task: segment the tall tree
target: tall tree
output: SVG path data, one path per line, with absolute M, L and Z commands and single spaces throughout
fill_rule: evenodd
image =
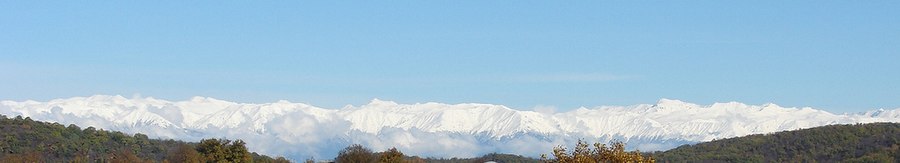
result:
M 204 160 L 203 156 L 200 155 L 194 148 L 187 144 L 182 144 L 169 152 L 167 160 L 177 163 L 194 163 L 203 162 Z
M 228 146 L 229 158 L 228 156 L 229 161 L 234 162 L 251 162 L 252 158 L 252 157 L 248 149 L 247 149 L 245 145 L 246 143 L 242 140 L 239 139 L 234 141 Z
M 335 160 L 338 163 L 368 163 L 375 162 L 375 157 L 370 149 L 366 148 L 359 144 L 353 144 L 341 150 Z

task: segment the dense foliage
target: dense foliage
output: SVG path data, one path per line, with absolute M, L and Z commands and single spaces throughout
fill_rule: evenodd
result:
M 701 143 L 694 145 L 686 145 L 667 151 L 653 154 L 659 160 L 669 162 L 711 162 L 715 161 L 732 162 L 900 162 L 900 123 L 869 123 L 871 124 L 833 125 L 793 131 L 788 131 L 769 134 L 760 134 Z
M 341 150 L 338 155 L 335 161 L 339 163 L 364 163 L 375 162 L 376 160 L 375 156 L 371 150 L 359 144 L 353 144 Z
M 379 157 L 378 162 L 387 163 L 396 163 L 405 162 L 404 155 L 404 154 L 395 148 L 391 148 L 391 149 L 385 151 L 379 154 Z
M 640 163 L 647 162 L 652 163 L 656 161 L 651 157 L 645 157 L 638 151 L 627 152 L 624 148 L 625 144 L 621 142 L 613 142 L 609 144 L 595 143 L 593 144 L 593 148 L 589 147 L 588 143 L 580 139 L 576 144 L 575 148 L 569 153 L 565 147 L 559 146 L 553 149 L 553 159 L 547 159 L 545 155 L 541 157 L 547 162 L 560 163 L 599 163 L 612 162 L 616 163 L 621 162 L 635 162 Z
M 172 140 L 149 139 L 147 135 L 141 134 L 128 135 L 121 132 L 103 130 L 90 127 L 83 129 L 75 125 L 66 126 L 56 123 L 41 122 L 19 116 L 12 118 L 0 115 L 0 156 L 0 162 L 252 162 L 288 162 L 283 158 L 276 159 L 247 151 L 242 140 L 206 139 L 198 144 Z

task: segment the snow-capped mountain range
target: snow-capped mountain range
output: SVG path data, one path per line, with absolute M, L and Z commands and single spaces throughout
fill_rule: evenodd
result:
M 811 108 L 785 108 L 775 104 L 751 105 L 735 102 L 700 105 L 663 98 L 655 104 L 643 104 L 628 106 L 603 106 L 556 113 L 518 110 L 499 105 L 470 103 L 458 104 L 429 103 L 403 104 L 375 99 L 363 106 L 349 106 L 338 109 L 327 109 L 300 103 L 284 101 L 259 104 L 230 102 L 206 97 L 195 97 L 186 101 L 170 101 L 146 97 L 127 98 L 120 96 L 97 95 L 51 100 L 46 102 L 26 101 L 0 101 L 0 114 L 12 117 L 21 115 L 37 120 L 89 126 L 129 133 L 144 133 L 152 137 L 195 141 L 204 138 L 246 139 L 249 149 L 265 154 L 287 156 L 296 160 L 312 157 L 328 159 L 335 156 L 338 150 L 352 143 L 363 144 L 378 151 L 393 147 L 412 155 L 443 157 L 470 157 L 492 152 L 511 153 L 532 156 L 548 153 L 555 145 L 572 144 L 580 138 L 595 142 L 618 140 L 626 142 L 630 148 L 646 151 L 671 149 L 680 145 L 753 134 L 792 130 L 834 124 L 885 122 L 900 122 L 900 109 L 886 110 L 882 109 L 854 114 L 835 114 Z

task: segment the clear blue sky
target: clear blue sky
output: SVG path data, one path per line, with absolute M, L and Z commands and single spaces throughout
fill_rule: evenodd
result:
M 654 103 L 662 97 L 703 104 L 732 101 L 758 104 L 772 102 L 785 106 L 810 106 L 834 112 L 855 112 L 878 108 L 900 108 L 900 1 L 817 1 L 808 1 L 414 1 L 314 1 L 310 2 L 180 1 L 127 2 L 119 1 L 1 1 L 0 9 L 0 100 L 42 100 L 99 94 L 143 95 L 172 100 L 183 100 L 195 96 L 207 96 L 239 102 L 272 102 L 281 99 L 332 108 L 366 103 L 373 98 L 409 103 L 434 101 L 449 103 L 473 102 L 499 104 L 526 110 L 538 105 L 556 106 L 563 111 L 582 106 Z

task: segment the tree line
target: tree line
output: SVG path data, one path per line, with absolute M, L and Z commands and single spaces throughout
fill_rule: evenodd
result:
M 359 144 L 353 144 L 341 150 L 338 155 L 334 160 L 334 162 L 341 163 L 426 163 L 481 163 L 490 161 L 499 162 L 515 162 L 520 163 L 541 162 L 541 160 L 518 155 L 490 153 L 480 157 L 470 158 L 424 158 L 416 156 L 407 156 L 399 150 L 395 148 L 391 148 L 380 152 L 374 152 L 370 149 Z M 312 158 L 305 161 L 308 163 L 313 162 Z
M 205 139 L 197 143 L 191 143 L 169 139 L 167 140 L 151 139 L 146 135 L 138 133 L 131 135 L 116 131 L 109 131 L 88 127 L 83 129 L 76 125 L 72 124 L 65 126 L 61 124 L 36 121 L 20 116 L 9 118 L 4 115 L 0 115 L 0 154 L 0 162 L 128 162 L 140 163 L 147 162 L 290 162 L 282 157 L 275 158 L 248 151 L 243 140 L 214 139 Z
M 422 158 L 415 156 L 407 156 L 395 148 L 391 148 L 385 151 L 376 153 L 362 145 L 356 144 L 351 145 L 341 150 L 334 161 L 338 163 L 415 163 L 426 162 L 449 163 L 470 163 L 475 162 L 479 163 L 488 162 L 509 162 L 526 163 L 530 162 L 565 163 L 616 163 L 620 162 L 637 163 L 651 163 L 656 161 L 649 155 L 646 156 L 642 153 L 638 151 L 625 151 L 625 143 L 614 141 L 609 144 L 595 143 L 591 146 L 585 141 L 579 140 L 574 149 L 570 152 L 563 146 L 555 147 L 552 151 L 552 159 L 544 155 L 540 159 L 536 159 L 518 155 L 502 154 L 493 153 L 474 158 L 453 158 L 449 159 L 437 158 Z M 307 162 L 312 162 L 312 160 L 307 160 Z

